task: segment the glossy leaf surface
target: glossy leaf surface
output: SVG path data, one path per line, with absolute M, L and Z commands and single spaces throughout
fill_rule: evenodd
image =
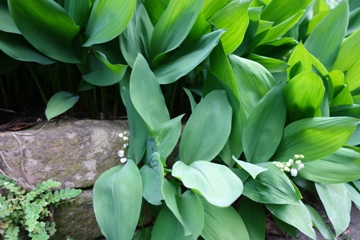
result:
M 62 91 L 57 93 L 52 96 L 47 104 L 45 114 L 48 120 L 49 120 L 65 112 L 71 108 L 78 101 L 79 97 L 69 92 Z

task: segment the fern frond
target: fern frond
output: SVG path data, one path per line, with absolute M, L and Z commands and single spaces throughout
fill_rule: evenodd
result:
M 57 190 L 53 192 L 51 197 L 49 197 L 49 202 L 54 203 L 52 204 L 60 202 L 61 200 L 65 200 L 72 199 L 78 196 L 82 191 L 83 190 L 77 189 L 71 189 L 68 187 L 64 189 Z
M 31 192 L 30 192 L 26 195 L 26 199 L 29 201 L 33 201 L 37 196 L 39 196 L 54 187 L 58 187 L 62 184 L 59 182 L 51 180 L 48 180 L 42 183 L 38 184 L 37 185 Z
M 8 240 L 17 240 L 19 236 L 18 237 L 19 233 L 19 227 L 14 225 L 15 224 L 10 224 L 6 230 L 5 233 L 5 239 Z

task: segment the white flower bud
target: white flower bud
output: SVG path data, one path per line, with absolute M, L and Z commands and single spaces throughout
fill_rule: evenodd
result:
M 286 165 L 287 167 L 291 167 L 293 165 L 289 162 L 287 162 Z
M 296 163 L 297 164 L 301 164 L 302 163 L 301 160 L 297 160 Z
M 297 177 L 298 171 L 298 170 L 294 168 L 293 167 L 290 171 L 291 176 L 295 177 L 296 175 Z
M 293 159 L 289 159 L 288 162 L 290 165 L 294 164 L 294 160 Z
M 128 141 L 128 137 L 126 136 L 124 136 L 123 139 L 124 141 Z
M 124 136 L 124 134 L 123 133 L 119 133 L 119 138 L 123 138 Z
M 298 164 L 298 169 L 299 171 L 304 168 L 304 164 L 303 163 L 299 163 L 301 164 Z
M 120 159 L 120 161 L 123 165 L 124 164 L 127 162 L 127 158 L 124 157 Z
M 125 155 L 125 151 L 123 150 L 119 150 L 118 152 L 118 156 L 121 158 L 123 158 Z
M 284 167 L 284 171 L 286 172 L 290 172 L 290 169 L 288 167 Z

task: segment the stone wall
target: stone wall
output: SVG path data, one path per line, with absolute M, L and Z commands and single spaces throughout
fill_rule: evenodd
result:
M 29 190 L 37 184 L 50 179 L 61 182 L 61 188 L 70 187 L 83 189 L 82 193 L 76 198 L 74 206 L 63 206 L 55 210 L 54 215 L 58 230 L 55 239 L 64 239 L 69 236 L 76 240 L 89 240 L 99 238 L 101 234 L 96 222 L 92 206 L 92 187 L 97 179 L 103 172 L 119 163 L 118 151 L 123 144 L 118 136 L 120 132 L 128 131 L 127 121 L 82 120 L 68 119 L 50 123 L 42 123 L 30 129 L 17 132 L 0 132 L 0 171 L 13 179 L 18 181 L 20 185 Z

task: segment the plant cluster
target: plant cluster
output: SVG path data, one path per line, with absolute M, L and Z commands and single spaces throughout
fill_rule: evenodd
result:
M 19 234 L 21 230 L 25 230 L 30 238 L 41 240 L 49 239 L 56 231 L 55 227 L 56 223 L 52 220 L 53 214 L 51 207 L 57 207 L 61 204 L 67 203 L 71 203 L 72 199 L 80 194 L 82 190 L 66 188 L 54 191 L 50 190 L 54 187 L 59 187 L 62 183 L 50 180 L 49 180 L 37 185 L 32 191 L 26 193 L 16 182 L 0 174 L 0 188 L 1 192 L 0 197 L 0 236 L 6 240 L 15 240 L 19 239 Z
M 327 239 L 334 239 L 345 231 L 350 221 L 350 210 L 352 202 L 360 207 L 360 141 L 358 124 L 360 116 L 360 21 L 360 0 L 249 0 L 245 1 L 229 0 L 76 0 L 33 0 L 23 1 L 9 0 L 0 4 L 6 24 L 0 24 L 0 48 L 7 57 L 47 65 L 59 62 L 76 65 L 81 73 L 80 93 L 98 86 L 118 85 L 127 113 L 130 130 L 127 148 L 120 151 L 121 164 L 105 172 L 96 182 L 94 189 L 94 210 L 99 225 L 106 239 L 264 239 L 266 230 L 266 213 L 270 214 L 284 231 L 295 237 L 297 229 L 315 240 L 315 228 Z M 51 98 L 46 109 L 46 116 L 50 119 L 68 110 L 78 101 L 78 96 L 71 92 L 60 91 Z M 318 212 L 303 201 L 303 192 L 311 192 L 319 196 L 333 227 L 333 232 Z M 189 106 L 190 111 L 180 111 L 184 105 Z

